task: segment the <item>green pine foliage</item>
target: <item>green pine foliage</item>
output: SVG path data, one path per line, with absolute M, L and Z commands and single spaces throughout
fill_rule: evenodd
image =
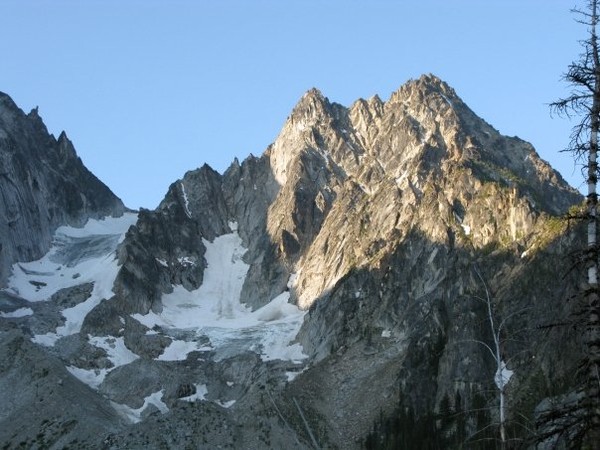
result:
M 382 412 L 374 422 L 372 430 L 364 441 L 364 448 L 368 450 L 412 450 L 416 449 L 431 450 L 444 450 L 448 449 L 469 450 L 500 450 L 497 427 L 492 423 L 487 402 L 483 396 L 474 394 L 471 405 L 466 407 L 460 394 L 457 390 L 452 403 L 447 395 L 441 399 L 438 413 L 426 413 L 422 415 L 417 415 L 412 407 L 400 403 L 392 413 L 386 417 Z M 518 448 L 522 441 L 515 440 L 510 448 Z

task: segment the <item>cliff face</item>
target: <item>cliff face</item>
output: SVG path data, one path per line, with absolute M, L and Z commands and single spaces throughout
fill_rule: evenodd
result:
M 12 317 L 4 321 L 23 328 L 76 376 L 113 402 L 114 410 L 138 423 L 132 427 L 124 424 L 105 439 L 115 448 L 142 448 L 144 438 L 157 447 L 230 445 L 237 448 L 300 448 L 309 447 L 356 448 L 378 441 L 368 433 L 388 426 L 410 436 L 415 449 L 424 444 L 433 431 L 450 447 L 494 428 L 498 413 L 497 364 L 488 351 L 495 331 L 500 335 L 503 362 L 514 375 L 506 378 L 513 435 L 522 440 L 528 433 L 518 426 L 521 418 L 533 421 L 535 407 L 545 398 L 569 392 L 569 366 L 577 355 L 577 345 L 562 327 L 543 334 L 543 325 L 558 321 L 569 312 L 564 300 L 575 290 L 577 276 L 564 274 L 556 267 L 577 244 L 578 233 L 556 218 L 582 199 L 524 140 L 503 136 L 472 112 L 448 85 L 430 74 L 405 84 L 385 102 L 376 97 L 346 107 L 333 103 L 315 89 L 306 93 L 292 112 L 275 142 L 260 156 L 236 162 L 222 175 L 205 166 L 174 182 L 156 211 L 141 210 L 134 227 L 113 228 L 114 238 L 86 236 L 88 242 L 111 242 L 111 277 L 75 279 L 58 292 L 41 287 L 30 294 L 48 301 L 31 306 L 32 316 L 16 317 L 15 308 L 28 308 L 26 291 L 43 279 L 24 266 L 23 283 L 11 286 Z M 89 305 L 75 322 L 72 303 Z M 98 290 L 108 279 L 112 289 Z
M 0 250 L 0 286 L 4 286 L 13 263 L 19 261 L 30 261 L 40 257 L 49 250 L 54 231 L 61 225 L 82 226 L 89 217 L 97 218 L 109 215 L 121 215 L 125 209 L 121 201 L 85 167 L 77 156 L 73 145 L 64 132 L 56 139 L 49 134 L 36 109 L 27 114 L 20 110 L 6 94 L 0 93 L 0 234 L 2 238 Z

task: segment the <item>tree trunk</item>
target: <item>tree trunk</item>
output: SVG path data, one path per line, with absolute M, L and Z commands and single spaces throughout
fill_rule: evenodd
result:
M 597 246 L 598 222 L 598 210 L 597 180 L 598 166 L 597 160 L 598 144 L 598 136 L 600 129 L 600 61 L 596 28 L 598 19 L 597 0 L 591 0 L 591 42 L 594 72 L 594 87 L 590 121 L 590 145 L 588 157 L 588 172 L 587 176 L 588 188 L 587 204 L 589 220 L 588 227 L 588 254 L 593 255 L 588 266 L 588 282 L 589 286 L 586 297 L 587 321 L 584 341 L 586 348 L 588 364 L 586 400 L 590 403 L 589 408 L 591 430 L 590 443 L 593 449 L 600 449 L 600 317 L 599 310 L 600 306 L 598 286 L 598 267 L 600 263 Z

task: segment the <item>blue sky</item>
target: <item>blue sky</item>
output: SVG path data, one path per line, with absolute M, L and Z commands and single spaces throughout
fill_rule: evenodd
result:
M 276 137 L 287 116 L 305 91 L 316 86 L 331 100 L 347 106 L 357 99 L 377 94 L 385 100 L 408 79 L 432 72 L 448 82 L 472 109 L 502 133 L 528 140 L 574 187 L 582 187 L 582 175 L 569 155 L 558 152 L 567 145 L 571 124 L 567 119 L 551 118 L 547 104 L 568 92 L 560 77 L 581 50 L 577 40 L 585 38 L 585 28 L 575 22 L 570 10 L 578 1 L 548 0 L 303 0 L 256 0 L 172 1 L 142 0 L 65 1 L 1 0 L 0 52 L 2 56 L 0 90 L 10 95 L 25 112 L 36 106 L 51 133 L 67 132 L 85 164 L 131 207 L 156 208 L 171 183 L 206 162 L 222 173 L 234 159 L 260 154 Z

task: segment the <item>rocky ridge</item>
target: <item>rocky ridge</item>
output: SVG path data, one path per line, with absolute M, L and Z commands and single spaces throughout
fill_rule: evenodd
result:
M 37 107 L 27 115 L 16 106 L 9 96 L 0 92 L 0 191 L 2 195 L 0 205 L 0 234 L 2 238 L 0 249 L 0 286 L 6 283 L 12 264 L 18 261 L 30 261 L 40 257 L 49 250 L 54 232 L 60 225 L 82 226 L 88 218 L 98 218 L 111 215 L 121 216 L 125 209 L 123 203 L 83 165 L 66 133 L 62 132 L 57 139 L 49 134 L 38 113 Z
M 177 447 L 290 448 L 297 447 L 358 448 L 369 443 L 369 432 L 389 418 L 412 429 L 435 427 L 446 444 L 467 441 L 495 421 L 494 362 L 481 344 L 491 340 L 484 293 L 487 286 L 496 319 L 506 321 L 504 353 L 515 376 L 509 385 L 513 423 L 522 416 L 534 421 L 534 409 L 544 399 L 568 391 L 568 362 L 543 349 L 554 343 L 574 358 L 578 348 L 559 329 L 546 336 L 537 327 L 565 316 L 564 302 L 577 283 L 574 275 L 559 281 L 554 263 L 574 248 L 577 232 L 555 219 L 582 199 L 525 141 L 504 136 L 473 113 L 447 84 L 430 74 L 404 84 L 386 103 L 376 96 L 347 107 L 331 102 L 314 88 L 305 94 L 288 118 L 278 138 L 261 156 L 235 162 L 222 176 L 207 166 L 191 171 L 172 185 L 156 211 L 142 210 L 116 250 L 118 265 L 111 298 L 103 298 L 85 317 L 79 332 L 60 338 L 48 351 L 50 357 L 87 374 L 107 367 L 108 374 L 95 385 L 94 398 L 109 399 L 120 413 L 136 411 L 135 425 L 127 425 L 114 413 L 109 426 L 98 426 L 103 445 L 78 431 L 69 435 L 93 446 L 118 448 Z M 221 320 L 261 317 L 244 331 L 244 341 L 257 343 L 242 348 L 227 332 L 204 331 L 167 324 L 176 308 L 198 311 L 201 288 L 213 283 L 214 252 L 228 249 L 225 240 L 235 246 L 227 272 L 243 267 L 233 303 L 218 304 L 235 310 L 219 315 Z M 295 342 L 302 345 L 304 356 L 270 358 L 265 354 L 267 333 L 291 326 L 286 317 L 299 317 L 286 300 L 306 311 Z M 134 355 L 125 364 L 108 363 L 112 349 L 122 344 Z M 5 326 L 27 328 L 38 312 L 30 317 L 7 319 Z M 193 348 L 174 361 L 165 357 L 177 345 Z M 521 440 L 527 435 L 515 425 L 511 432 Z M 488 406 L 480 415 L 471 413 L 479 404 Z M 426 440 L 426 432 L 413 438 L 413 444 Z M 74 284 L 69 296 L 83 289 Z M 172 304 L 185 297 L 187 303 Z

